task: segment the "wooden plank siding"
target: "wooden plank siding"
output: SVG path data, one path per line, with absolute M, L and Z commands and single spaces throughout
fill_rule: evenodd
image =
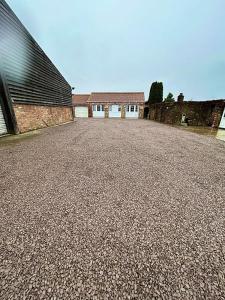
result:
M 71 87 L 41 48 L 19 20 L 4 0 L 0 0 L 0 71 L 4 77 L 4 80 L 7 87 L 9 99 L 11 102 L 18 103 L 42 105 L 65 106 L 72 106 L 72 98 Z

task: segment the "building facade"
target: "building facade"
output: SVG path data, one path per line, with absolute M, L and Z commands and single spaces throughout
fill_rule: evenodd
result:
M 41 48 L 29 33 L 4 0 L 0 0 L 0 134 L 13 133 L 20 133 L 48 126 L 65 123 L 73 120 L 72 98 L 71 87 Z
M 129 93 L 125 93 L 120 92 L 116 93 L 92 93 L 89 95 L 73 95 L 73 104 L 75 108 L 75 111 L 82 110 L 86 109 L 86 117 L 87 115 L 87 109 L 88 111 L 88 116 L 95 118 L 121 118 L 134 119 L 143 118 L 144 114 L 144 106 L 145 100 L 143 92 Z M 83 108 L 77 108 L 81 106 Z
M 88 118 L 91 114 L 90 107 L 88 103 L 87 102 L 90 96 L 90 94 L 74 94 L 72 98 L 72 102 L 74 110 L 74 116 L 77 118 Z
M 143 92 L 129 93 L 123 93 L 119 92 L 117 93 L 92 93 L 87 102 L 91 105 L 92 118 L 121 118 L 134 119 L 143 118 L 144 114 L 144 106 L 145 100 Z
M 84 117 L 103 118 L 121 118 L 134 119 L 143 118 L 144 114 L 144 108 L 145 100 L 143 92 L 129 93 L 125 93 L 119 92 L 117 93 L 99 93 L 83 94 L 79 94 L 73 95 L 73 105 L 74 109 L 75 117 L 79 117 L 86 118 Z

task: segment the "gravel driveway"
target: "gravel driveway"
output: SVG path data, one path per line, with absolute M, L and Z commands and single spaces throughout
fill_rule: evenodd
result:
M 225 160 L 225 143 L 212 138 L 201 136 L 164 125 L 144 120 L 104 120 L 84 119 L 67 125 L 43 130 L 39 136 L 0 147 L 0 299 L 183 299 L 225 299 L 225 180 L 224 176 Z

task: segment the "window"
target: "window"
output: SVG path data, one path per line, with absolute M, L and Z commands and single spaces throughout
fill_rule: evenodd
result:
M 104 105 L 96 105 L 98 113 L 99 112 L 104 111 Z M 96 110 L 95 109 L 95 111 L 96 111 Z
M 96 111 L 96 105 L 93 105 L 93 111 Z
M 112 111 L 112 105 L 109 106 L 109 111 Z
M 126 106 L 126 111 L 129 112 L 129 105 Z
M 136 105 L 135 108 L 135 112 L 138 112 L 138 105 Z
M 131 105 L 130 108 L 130 112 L 134 112 L 134 105 Z
M 121 112 L 121 106 L 118 106 L 118 112 Z

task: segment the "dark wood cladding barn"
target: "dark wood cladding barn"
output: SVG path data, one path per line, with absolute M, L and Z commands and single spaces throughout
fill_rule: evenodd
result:
M 29 33 L 4 0 L 0 0 L 0 70 L 8 91 L 8 96 L 13 103 L 18 103 L 43 105 L 72 106 L 72 100 L 71 87 L 44 52 Z

